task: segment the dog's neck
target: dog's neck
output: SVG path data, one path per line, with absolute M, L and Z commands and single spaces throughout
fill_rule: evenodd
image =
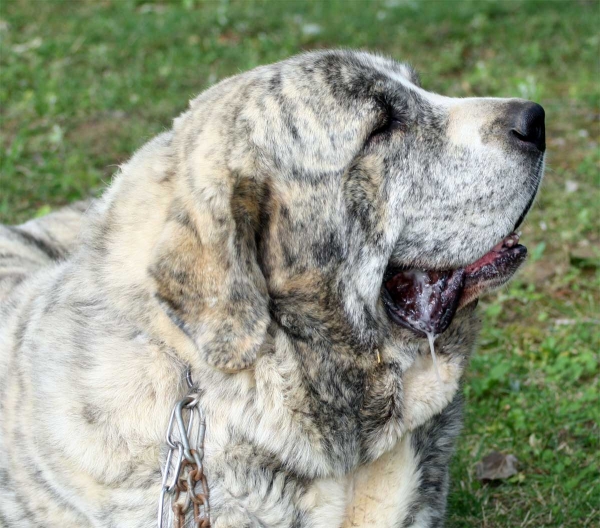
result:
M 270 312 L 273 322 L 293 339 L 335 349 L 342 355 L 346 351 L 351 354 L 372 352 L 379 344 L 383 330 L 364 304 L 361 308 L 363 319 L 358 321 L 350 314 L 339 308 L 343 304 L 331 287 L 325 287 L 302 293 L 293 291 L 284 293 L 280 290 L 271 293 Z

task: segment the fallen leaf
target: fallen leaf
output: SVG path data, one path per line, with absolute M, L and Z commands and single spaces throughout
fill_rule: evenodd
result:
M 476 473 L 477 479 L 483 482 L 506 479 L 518 473 L 517 464 L 518 466 L 518 461 L 516 457 L 510 454 L 506 455 L 499 452 L 492 452 L 485 456 L 476 466 Z
M 571 264 L 581 269 L 586 268 L 591 268 L 591 269 L 600 267 L 600 252 L 592 246 L 581 246 L 580 246 L 571 250 L 569 255 Z

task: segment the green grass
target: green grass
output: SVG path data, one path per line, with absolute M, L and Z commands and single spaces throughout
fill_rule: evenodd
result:
M 0 179 L 0 221 L 17 222 L 86 195 L 100 192 L 119 164 L 154 134 L 165 129 L 193 95 L 221 78 L 310 48 L 353 47 L 379 51 L 414 64 L 421 72 L 425 88 L 455 96 L 519 96 L 535 99 L 546 107 L 548 130 L 548 171 L 542 193 L 524 228 L 524 240 L 533 252 L 528 266 L 509 287 L 482 304 L 485 326 L 464 387 L 468 403 L 465 428 L 454 463 L 449 522 L 450 527 L 562 527 L 598 526 L 600 521 L 598 355 L 600 345 L 598 303 L 599 280 L 599 101 L 600 5 L 595 1 L 495 2 L 391 0 L 366 2 L 339 0 L 324 2 L 205 2 L 186 0 L 176 2 L 5 0 L 0 5 Z M 520 473 L 497 486 L 484 486 L 475 479 L 474 464 L 492 449 L 514 454 L 522 464 Z

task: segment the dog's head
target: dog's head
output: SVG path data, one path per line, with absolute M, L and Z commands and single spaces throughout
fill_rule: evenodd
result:
M 545 145 L 543 108 L 524 100 L 483 98 L 453 99 L 424 91 L 411 67 L 366 53 L 333 51 L 306 54 L 225 80 L 193 100 L 190 110 L 176 121 L 174 131 L 179 187 L 152 271 L 158 285 L 158 297 L 173 319 L 195 339 L 209 363 L 228 369 L 251 367 L 270 321 L 299 336 L 370 343 L 394 321 L 418 334 L 444 332 L 455 312 L 485 289 L 505 282 L 524 259 L 525 251 L 513 234 L 530 208 L 542 178 Z

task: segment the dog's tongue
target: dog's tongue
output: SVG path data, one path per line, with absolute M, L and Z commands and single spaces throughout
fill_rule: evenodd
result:
M 527 252 L 525 247 L 519 244 L 519 234 L 512 233 L 479 259 L 465 268 L 440 271 L 428 271 L 415 269 L 405 270 L 396 270 L 383 284 L 382 297 L 392 320 L 422 336 L 434 336 L 443 333 L 450 324 L 457 310 L 461 307 L 477 298 L 488 286 L 508 280 L 524 260 Z
M 464 285 L 465 275 L 464 269 L 449 271 L 424 271 L 412 269 L 398 273 L 386 282 L 383 291 L 383 298 L 394 321 L 399 324 L 408 328 L 421 335 L 438 335 L 445 331 L 451 322 L 458 307 Z

